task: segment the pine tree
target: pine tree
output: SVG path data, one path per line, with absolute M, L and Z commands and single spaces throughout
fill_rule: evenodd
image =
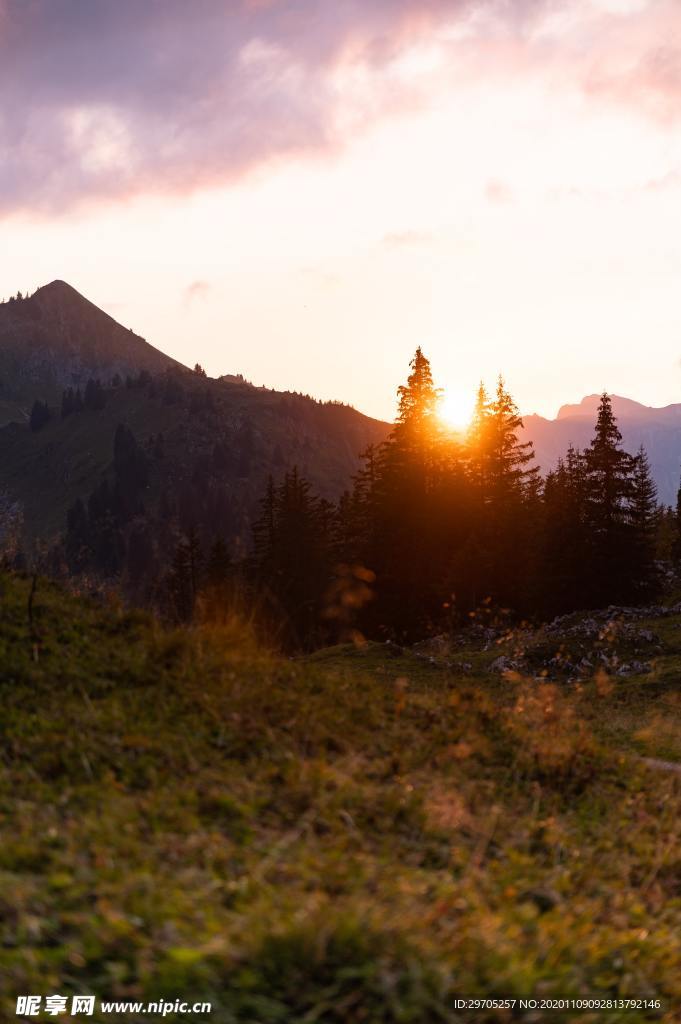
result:
M 89 410 L 96 411 L 103 409 L 106 403 L 106 394 L 99 379 L 94 379 L 90 378 L 86 385 L 83 401 L 84 408 Z
M 155 556 L 154 543 L 149 523 L 145 518 L 140 516 L 134 523 L 128 535 L 126 557 L 125 561 L 127 574 L 130 584 L 137 589 L 143 584 L 149 584 L 154 575 L 155 567 Z
M 254 557 L 260 573 L 264 573 L 273 553 L 276 533 L 276 492 L 273 477 L 269 475 L 265 494 L 260 503 L 260 514 L 252 529 L 254 541 Z
M 419 456 L 428 450 L 441 432 L 441 427 L 438 417 L 441 390 L 434 386 L 430 363 L 419 346 L 410 364 L 411 371 L 406 384 L 398 387 L 398 410 L 397 421 L 392 434 L 393 440 Z
M 500 376 L 494 397 L 490 402 L 483 386 L 479 388 L 473 420 L 467 441 L 468 456 L 467 465 L 475 514 L 464 560 L 467 593 L 479 602 L 485 600 L 491 604 L 529 610 L 536 587 L 539 523 L 541 516 L 539 469 L 533 464 L 534 454 L 532 443 L 520 441 L 519 434 L 523 424 L 516 405 Z
M 149 475 L 149 467 L 147 457 L 129 428 L 122 424 L 118 424 L 114 435 L 113 452 L 113 461 L 116 478 L 116 487 L 122 503 L 122 513 L 127 517 L 133 514 L 139 501 L 140 494 L 147 484 Z
M 210 548 L 205 570 L 206 583 L 211 587 L 220 590 L 224 589 L 230 579 L 233 569 L 232 562 L 227 545 L 222 538 L 218 537 Z
M 277 621 L 288 646 L 299 647 L 313 646 L 324 633 L 323 616 L 325 597 L 332 578 L 331 506 L 313 494 L 309 482 L 302 477 L 295 466 L 278 487 L 269 480 L 266 494 L 261 503 L 261 514 L 254 527 L 254 551 L 252 572 L 256 586 L 269 599 L 270 611 Z
M 354 538 L 350 551 L 351 560 L 376 575 L 376 600 L 367 606 L 362 620 L 368 631 L 401 639 L 416 638 L 436 628 L 451 597 L 454 553 L 461 542 L 462 524 L 468 512 L 460 448 L 442 428 L 438 414 L 440 390 L 435 386 L 429 361 L 419 347 L 411 363 L 407 382 L 398 389 L 398 411 L 395 425 L 386 443 L 365 453 L 365 468 L 356 476 L 352 494 L 344 503 L 340 529 Z
M 370 444 L 360 457 L 364 463 L 353 479 L 352 490 L 343 495 L 339 503 L 337 525 L 337 540 L 342 552 L 338 560 L 367 564 L 372 560 L 377 546 L 380 520 L 380 496 L 379 482 L 381 462 L 381 449 L 376 445 Z
M 86 567 L 92 556 L 89 533 L 89 524 L 88 515 L 82 499 L 78 498 L 74 504 L 67 510 L 67 521 L 65 541 L 65 553 L 68 566 L 71 572 L 77 573 L 82 571 Z
M 222 538 L 218 537 L 213 543 L 209 551 L 203 576 L 202 594 L 204 599 L 203 604 L 203 613 L 214 618 L 223 616 L 225 612 L 235 601 L 238 591 L 238 578 L 237 569 L 229 554 L 229 550 Z
M 604 392 L 599 405 L 594 440 L 584 453 L 586 470 L 587 500 L 592 527 L 605 534 L 610 527 L 624 518 L 627 501 L 632 493 L 632 459 L 622 448 L 622 435 L 618 428 L 609 396 Z
M 174 618 L 181 622 L 190 622 L 193 617 L 200 586 L 203 561 L 201 546 L 195 530 L 191 527 L 177 545 L 173 557 L 167 587 Z
M 629 582 L 628 561 L 632 553 L 632 539 L 629 527 L 629 504 L 633 494 L 634 459 L 622 449 L 622 436 L 618 428 L 609 396 L 605 392 L 601 397 L 593 441 L 584 453 L 585 475 L 585 524 L 589 537 L 589 577 L 586 584 L 586 596 L 593 606 L 626 600 L 630 587 Z
M 501 506 L 510 499 L 524 497 L 535 487 L 539 469 L 536 465 L 529 465 L 534 459 L 533 442 L 519 442 L 518 433 L 524 426 L 516 405 L 506 388 L 503 379 L 499 376 L 495 397 L 489 408 L 485 430 L 488 450 L 488 470 L 485 484 L 486 496 L 489 503 Z
M 656 537 L 659 518 L 656 487 L 651 475 L 648 457 L 642 445 L 633 461 L 633 475 L 629 508 L 629 516 L 632 529 L 631 548 L 629 558 L 630 598 L 636 602 L 649 600 L 659 588 L 659 575 L 656 562 Z
M 584 476 L 584 460 L 581 453 L 570 445 L 565 459 L 560 460 L 556 470 L 547 475 L 544 488 L 541 563 L 537 570 L 541 588 L 541 610 L 551 615 L 567 612 L 585 605 L 585 572 L 588 567 L 588 553 L 584 514 L 585 481 Z
M 89 526 L 90 545 L 92 550 L 92 562 L 94 568 L 108 578 L 114 577 L 120 570 L 123 563 L 124 545 L 121 525 L 116 506 L 116 494 L 105 478 L 93 491 L 89 497 L 87 506 Z
M 672 545 L 672 557 L 677 565 L 681 564 L 681 482 L 677 491 L 676 507 L 674 513 L 674 537 Z
M 36 432 L 42 429 L 48 423 L 51 418 L 51 412 L 47 403 L 36 399 L 33 405 L 30 416 L 29 422 L 31 431 Z
M 647 454 L 642 444 L 633 460 L 633 474 L 630 504 L 630 518 L 636 530 L 654 532 L 655 518 L 657 507 L 657 488 L 652 478 Z
M 488 394 L 482 381 L 478 388 L 474 410 L 466 440 L 467 462 L 467 470 L 478 505 L 483 506 L 485 499 L 486 485 L 489 474 L 489 467 L 491 443 L 491 407 Z

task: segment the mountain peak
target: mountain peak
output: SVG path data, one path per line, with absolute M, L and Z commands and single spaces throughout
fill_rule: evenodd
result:
M 79 294 L 72 286 L 63 280 L 59 279 L 56 279 L 51 282 L 40 287 L 37 291 L 37 293 L 57 293 L 61 291 L 68 293 L 74 293 Z
M 610 395 L 613 411 L 617 418 L 636 419 L 648 417 L 662 411 L 628 398 L 616 395 Z M 601 398 L 601 394 L 593 394 L 584 397 L 578 404 L 567 404 L 560 407 L 556 419 L 559 420 L 579 418 L 586 418 L 595 421 Z
M 68 304 L 74 308 L 79 305 L 97 313 L 101 317 L 105 317 L 115 323 L 112 317 L 92 302 L 65 280 L 56 279 L 38 288 L 29 300 L 40 305 L 47 303 L 51 305 L 63 303 Z
M 37 289 L 32 298 L 69 299 L 77 299 L 86 302 L 90 302 L 69 283 L 61 279 L 55 279 L 47 284 L 43 285 Z
M 134 375 L 142 370 L 158 374 L 178 364 L 91 302 L 65 281 L 56 278 L 22 301 L 12 301 L 0 304 L 0 406 L 9 418 L 39 398 L 59 402 L 63 388 L 71 386 L 84 386 L 90 377 L 106 380 L 116 375 Z

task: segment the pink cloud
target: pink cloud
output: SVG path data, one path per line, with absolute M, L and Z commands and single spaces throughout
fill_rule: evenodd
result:
M 212 285 L 208 282 L 204 280 L 195 280 L 187 286 L 184 292 L 184 299 L 186 303 L 193 303 L 194 301 L 206 298 L 212 289 Z
M 93 5 L 71 0 L 0 0 L 4 31 L 0 38 L 0 94 L 4 98 L 0 124 L 0 209 L 42 208 L 52 213 L 85 198 L 122 197 L 139 192 L 185 191 L 234 179 L 265 162 L 343 145 L 336 123 L 344 101 L 332 76 L 345 61 L 377 68 L 440 21 L 460 14 L 473 0 L 349 0 L 335 4 L 314 0 L 243 0 L 227 5 L 220 0 L 169 0 L 140 4 L 133 0 L 101 0 Z
M 89 5 L 78 0 L 0 0 L 0 211 L 43 210 L 52 214 L 82 201 L 119 198 L 142 193 L 183 192 L 229 182 L 273 161 L 340 149 L 352 134 L 368 129 L 376 120 L 429 101 L 441 90 L 463 80 L 502 84 L 516 76 L 539 76 L 548 88 L 577 88 L 592 102 L 620 104 L 667 124 L 678 116 L 681 100 L 681 49 L 674 44 L 678 0 L 603 6 L 605 0 L 369 0 L 236 0 L 228 5 L 221 0 L 166 0 L 141 4 L 134 0 L 99 0 Z M 403 80 L 393 71 L 400 56 L 426 42 L 438 46 L 446 57 L 443 67 Z M 356 68 L 363 72 L 361 88 L 348 91 L 338 73 Z M 507 199 L 502 183 L 489 182 L 486 196 L 495 203 Z
M 485 195 L 489 202 L 496 205 L 503 205 L 511 202 L 513 197 L 512 190 L 505 182 L 498 179 L 490 179 L 485 186 Z

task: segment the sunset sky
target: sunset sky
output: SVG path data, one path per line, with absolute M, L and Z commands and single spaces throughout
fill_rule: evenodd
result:
M 186 364 L 199 360 L 211 374 L 242 373 L 255 383 L 344 400 L 375 416 L 392 417 L 398 384 L 418 343 L 430 358 L 437 379 L 462 406 L 481 377 L 491 382 L 501 370 L 523 411 L 554 415 L 560 405 L 604 389 L 656 405 L 681 401 L 681 4 L 676 0 L 147 0 L 0 0 L 0 296 L 63 278 L 122 322 Z

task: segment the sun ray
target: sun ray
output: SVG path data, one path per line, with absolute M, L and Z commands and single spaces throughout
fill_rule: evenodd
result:
M 465 431 L 471 422 L 476 396 L 452 389 L 444 389 L 439 406 L 439 416 L 444 426 L 451 430 L 459 432 Z

